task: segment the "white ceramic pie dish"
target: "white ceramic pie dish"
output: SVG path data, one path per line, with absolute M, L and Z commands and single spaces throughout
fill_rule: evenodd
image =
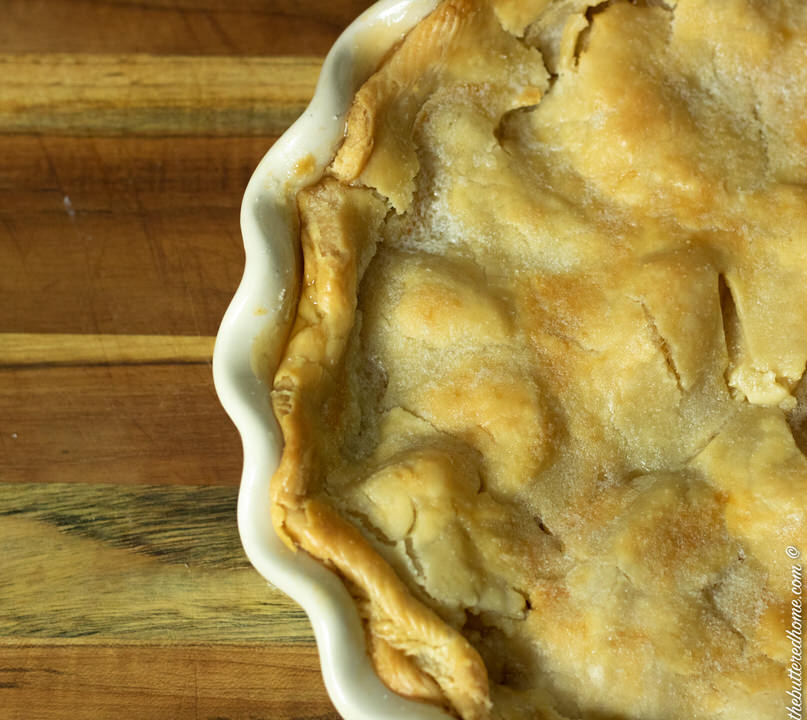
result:
M 294 308 L 298 275 L 296 212 L 293 199 L 297 191 L 317 178 L 333 156 L 343 133 L 345 115 L 356 90 L 375 68 L 389 48 L 436 5 L 437 0 L 382 0 L 360 16 L 338 39 L 325 60 L 314 96 L 306 111 L 272 147 L 255 170 L 244 195 L 240 218 L 247 260 L 242 281 L 224 317 L 216 341 L 213 362 L 214 383 L 221 402 L 242 436 L 244 459 L 237 514 L 240 537 L 249 560 L 265 578 L 301 604 L 311 620 L 319 652 L 325 684 L 335 707 L 346 720 L 376 720 L 383 718 L 406 720 L 448 720 L 448 716 L 435 708 L 403 699 L 387 690 L 375 674 L 366 653 L 363 633 L 355 606 L 339 578 L 304 553 L 290 551 L 273 532 L 269 511 L 269 481 L 278 463 L 282 440 L 270 406 L 269 387 Z

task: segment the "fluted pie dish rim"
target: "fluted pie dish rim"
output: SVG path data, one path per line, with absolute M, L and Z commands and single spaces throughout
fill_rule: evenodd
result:
M 274 533 L 269 512 L 269 482 L 281 456 L 282 440 L 270 403 L 272 374 L 292 316 L 298 272 L 296 214 L 293 201 L 297 191 L 317 179 L 332 157 L 342 137 L 345 117 L 355 92 L 390 48 L 437 4 L 437 0 L 381 0 L 364 12 L 339 36 L 325 59 L 312 100 L 299 119 L 276 141 L 254 170 L 243 197 L 240 220 L 246 258 L 242 280 L 224 316 L 216 340 L 213 359 L 214 385 L 221 403 L 241 436 L 244 460 L 237 509 L 237 523 L 242 544 L 251 563 L 265 579 L 301 604 L 312 624 L 326 689 L 337 710 L 347 720 L 374 720 L 381 716 L 393 720 L 447 720 L 448 716 L 436 707 L 405 699 L 388 690 L 375 673 L 366 652 L 364 634 L 354 602 L 338 577 L 302 552 L 291 552 Z

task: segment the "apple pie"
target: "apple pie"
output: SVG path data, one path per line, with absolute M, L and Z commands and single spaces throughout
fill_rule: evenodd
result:
M 771 720 L 785 716 L 790 681 L 791 566 L 786 547 L 807 548 L 807 6 L 803 0 L 444 0 L 400 42 L 354 96 L 341 145 L 321 179 L 297 195 L 303 265 L 296 315 L 273 385 L 273 402 L 286 445 L 271 486 L 272 523 L 285 542 L 318 558 L 343 578 L 363 618 L 369 654 L 380 677 L 394 692 L 440 706 L 464 720 Z

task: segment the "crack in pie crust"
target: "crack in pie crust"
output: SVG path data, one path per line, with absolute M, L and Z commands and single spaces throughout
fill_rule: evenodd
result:
M 364 618 L 369 653 L 383 682 L 401 694 L 445 707 L 465 720 L 531 718 L 764 720 L 782 715 L 789 683 L 790 564 L 785 547 L 807 548 L 807 380 L 807 3 L 753 0 L 601 3 L 579 0 L 447 0 L 409 33 L 354 97 L 343 143 L 322 179 L 298 194 L 304 272 L 296 318 L 274 381 L 273 402 L 286 444 L 271 489 L 272 520 L 281 538 L 333 567 L 346 582 Z

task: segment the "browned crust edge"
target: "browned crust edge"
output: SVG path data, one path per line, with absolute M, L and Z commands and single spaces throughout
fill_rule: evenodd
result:
M 336 386 L 333 377 L 342 360 L 355 317 L 360 249 L 354 234 L 338 231 L 340 214 L 352 210 L 331 201 L 346 194 L 340 191 L 329 195 L 331 219 L 322 228 L 306 218 L 311 197 L 337 188 L 338 182 L 329 178 L 299 195 L 302 222 L 301 235 L 304 266 L 301 295 L 296 320 L 275 378 L 272 402 L 285 442 L 279 466 L 270 484 L 271 516 L 276 531 L 290 548 L 301 547 L 333 568 L 361 594 L 369 632 L 396 652 L 390 653 L 376 643 L 375 666 L 384 681 L 393 691 L 437 703 L 434 682 L 450 705 L 466 720 L 480 720 L 489 717 L 490 704 L 487 671 L 479 655 L 466 639 L 415 598 L 395 572 L 353 525 L 346 521 L 317 490 L 319 481 L 317 424 L 321 401 Z

